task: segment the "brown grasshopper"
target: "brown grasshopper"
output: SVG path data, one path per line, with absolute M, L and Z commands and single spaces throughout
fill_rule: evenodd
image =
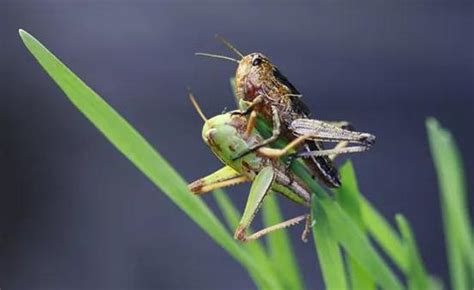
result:
M 302 145 L 304 151 L 297 156 L 305 157 L 305 162 L 315 176 L 328 187 L 339 187 L 341 184 L 338 171 L 329 156 L 335 154 L 360 152 L 368 150 L 375 140 L 375 136 L 366 133 L 338 135 L 341 129 L 350 128 L 348 122 L 327 122 L 310 119 L 310 110 L 301 100 L 301 94 L 266 56 L 260 53 L 252 53 L 245 56 L 225 40 L 221 38 L 222 42 L 239 56 L 240 60 L 224 56 L 202 53 L 196 53 L 200 55 L 214 57 L 232 61 L 238 63 L 235 76 L 237 97 L 240 101 L 241 111 L 236 113 L 244 115 L 250 114 L 247 131 L 251 131 L 256 122 L 257 116 L 261 116 L 268 122 L 273 122 L 273 133 L 271 137 L 251 146 L 248 150 L 237 155 L 236 159 L 273 142 L 281 135 L 289 141 L 306 134 L 314 136 L 313 140 L 306 140 Z M 334 149 L 325 150 L 321 142 L 340 142 Z M 325 154 L 308 153 L 322 150 Z M 355 143 L 360 145 L 348 147 L 349 143 Z

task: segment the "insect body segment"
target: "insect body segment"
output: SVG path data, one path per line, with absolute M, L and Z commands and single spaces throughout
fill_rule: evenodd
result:
M 196 103 L 195 106 L 205 121 L 202 134 L 203 139 L 217 157 L 224 163 L 225 167 L 190 184 L 189 189 L 197 195 L 219 188 L 245 182 L 253 182 L 242 218 L 235 234 L 235 238 L 244 241 L 256 239 L 270 232 L 296 224 L 306 219 L 306 224 L 303 239 L 308 232 L 311 223 L 308 213 L 259 231 L 249 236 L 245 233 L 267 195 L 272 191 L 283 195 L 293 201 L 307 207 L 311 204 L 311 195 L 306 186 L 289 168 L 286 159 L 302 158 L 313 176 L 328 187 L 339 187 L 341 184 L 338 172 L 332 160 L 340 154 L 366 151 L 374 144 L 375 136 L 366 133 L 349 130 L 350 125 L 346 122 L 328 122 L 310 119 L 310 111 L 301 99 L 301 94 L 266 56 L 260 53 L 244 55 L 223 39 L 226 45 L 238 55 L 240 59 L 204 53 L 196 54 L 233 61 L 238 64 L 235 76 L 236 96 L 239 101 L 240 110 L 219 115 L 208 120 L 204 117 Z M 257 116 L 272 126 L 272 135 L 266 140 L 256 128 Z M 272 148 L 273 142 L 280 138 L 288 144 L 284 149 Z M 337 143 L 332 149 L 325 149 L 322 143 Z M 280 157 L 287 156 L 284 163 Z
M 307 207 L 311 205 L 311 195 L 305 184 L 301 182 L 297 176 L 287 169 L 287 164 L 280 159 L 309 138 L 314 136 L 303 133 L 282 149 L 267 147 L 261 147 L 239 158 L 234 157 L 246 151 L 251 147 L 265 140 L 254 127 L 249 131 L 250 120 L 234 111 L 219 115 L 209 119 L 202 115 L 205 122 L 202 132 L 202 138 L 214 154 L 226 166 L 219 170 L 190 184 L 189 189 L 196 194 L 202 194 L 220 188 L 247 182 L 253 182 L 240 224 L 235 233 L 235 237 L 242 241 L 252 240 L 270 232 L 299 223 L 304 220 L 308 219 L 304 233 L 308 234 L 309 215 L 305 214 L 282 223 L 259 231 L 249 236 L 245 234 L 247 230 L 267 195 L 271 192 L 276 192 L 297 203 Z M 338 130 L 341 140 L 348 134 L 354 138 L 362 133 L 351 132 L 343 129 Z M 321 155 L 325 157 L 336 152 L 330 150 L 327 152 L 318 150 L 313 152 L 303 152 L 309 155 L 314 154 Z M 298 130 L 302 128 L 301 124 L 296 123 Z M 318 134 L 310 130 L 309 134 Z

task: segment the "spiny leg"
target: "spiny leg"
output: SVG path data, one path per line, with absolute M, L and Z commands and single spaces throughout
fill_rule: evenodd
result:
M 302 152 L 295 155 L 298 157 L 321 156 L 327 156 L 343 154 L 352 153 L 363 152 L 369 150 L 370 147 L 366 146 L 352 146 L 350 147 L 336 148 L 324 150 L 319 150 L 306 152 Z
M 271 226 L 263 229 L 249 236 L 244 236 L 244 239 L 240 240 L 243 242 L 247 242 L 250 241 L 255 240 L 265 235 L 275 231 L 293 226 L 298 224 L 309 217 L 309 215 L 305 214 L 307 215 L 302 215 Z M 305 226 L 305 230 L 303 233 L 302 239 L 305 243 L 307 240 L 307 236 L 309 232 L 309 226 L 307 231 Z
M 258 239 L 262 236 L 277 230 L 289 227 L 297 224 L 306 219 L 308 215 L 302 215 L 285 221 L 263 229 L 248 236 L 246 235 L 246 231 L 250 226 L 256 214 L 262 205 L 265 198 L 269 193 L 275 178 L 275 172 L 272 166 L 268 166 L 261 170 L 254 180 L 252 185 L 244 212 L 238 227 L 235 232 L 234 236 L 238 241 L 246 242 Z

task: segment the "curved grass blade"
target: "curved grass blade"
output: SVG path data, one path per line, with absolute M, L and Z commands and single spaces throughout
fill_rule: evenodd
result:
M 346 252 L 363 267 L 366 272 L 370 274 L 375 281 L 384 289 L 397 290 L 403 289 L 402 284 L 376 251 L 365 234 L 344 210 L 334 201 L 327 198 L 313 198 L 319 202 L 326 215 L 330 225 L 330 229 L 334 239 L 338 241 Z
M 346 257 L 350 279 L 351 290 L 377 290 L 375 282 L 371 277 L 361 266 L 356 260 L 351 257 Z
M 404 254 L 407 261 L 408 267 L 406 274 L 408 283 L 408 289 L 412 290 L 423 289 L 429 289 L 429 278 L 427 274 L 421 259 L 417 245 L 411 229 L 406 219 L 401 214 L 397 214 L 396 219 L 399 229 L 402 235 L 405 249 Z
M 317 200 L 317 196 L 313 196 L 311 214 L 316 223 L 313 228 L 313 236 L 321 270 L 326 289 L 331 290 L 341 290 L 348 289 L 347 277 L 348 277 L 345 270 L 343 256 L 337 240 L 333 238 L 333 235 L 329 221 L 325 211 Z
M 451 283 L 451 288 L 461 290 L 474 288 L 474 240 L 472 232 L 473 228 L 471 224 L 467 206 L 468 204 L 466 196 L 466 185 L 461 158 L 454 140 L 449 131 L 442 128 L 434 118 L 429 118 L 426 122 L 426 124 L 431 152 L 438 177 L 442 212 Z
M 266 239 L 271 260 L 278 273 L 278 277 L 283 280 L 286 289 L 291 289 L 300 290 L 305 289 L 298 265 L 296 260 L 291 242 L 286 229 L 282 229 L 269 234 Z M 262 206 L 263 222 L 264 226 L 267 227 L 277 224 L 283 221 L 282 216 L 275 193 L 272 193 L 267 196 Z
M 278 288 L 274 281 L 263 273 L 255 265 L 251 256 L 230 236 L 225 228 L 200 198 L 194 196 L 188 191 L 186 183 L 175 171 L 127 121 L 122 117 L 99 96 L 62 63 L 37 40 L 26 31 L 20 30 L 19 33 L 25 45 L 43 68 L 63 91 L 69 99 L 119 151 L 123 154 L 179 207 L 211 237 L 232 256 L 246 268 L 259 273 L 260 279 L 272 288 Z
M 356 175 L 352 163 L 349 161 L 342 166 L 340 170 L 342 178 L 342 185 L 339 189 L 335 190 L 337 194 L 337 200 L 341 206 L 361 227 L 361 229 L 367 231 L 381 247 L 398 267 L 405 273 L 408 267 L 408 263 L 400 254 L 404 249 L 400 238 L 397 232 L 383 216 L 372 206 L 370 202 L 363 197 L 359 190 Z
M 357 222 L 361 229 L 365 230 L 366 226 L 362 216 L 360 205 L 360 194 L 357 181 L 352 163 L 348 161 L 340 168 L 341 180 L 341 187 L 333 190 L 336 192 L 336 199 L 339 204 L 352 219 Z
M 366 222 L 364 221 L 360 204 L 360 194 L 357 181 L 352 163 L 351 161 L 347 161 L 340 169 L 342 186 L 339 188 L 334 190 L 336 193 L 336 199 L 341 207 L 359 226 L 362 231 L 366 232 Z M 356 260 L 349 256 L 346 256 L 346 263 L 350 278 L 351 290 L 375 290 L 376 286 L 375 282 Z

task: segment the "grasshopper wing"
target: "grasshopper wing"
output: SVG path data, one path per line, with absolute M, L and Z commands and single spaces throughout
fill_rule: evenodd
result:
M 371 146 L 375 141 L 375 136 L 368 133 L 359 132 L 347 130 L 328 123 L 319 120 L 311 119 L 296 119 L 290 124 L 289 128 L 295 135 L 300 136 L 311 136 L 314 140 L 326 142 L 336 142 L 345 141 L 353 143 L 357 143 L 366 145 Z

